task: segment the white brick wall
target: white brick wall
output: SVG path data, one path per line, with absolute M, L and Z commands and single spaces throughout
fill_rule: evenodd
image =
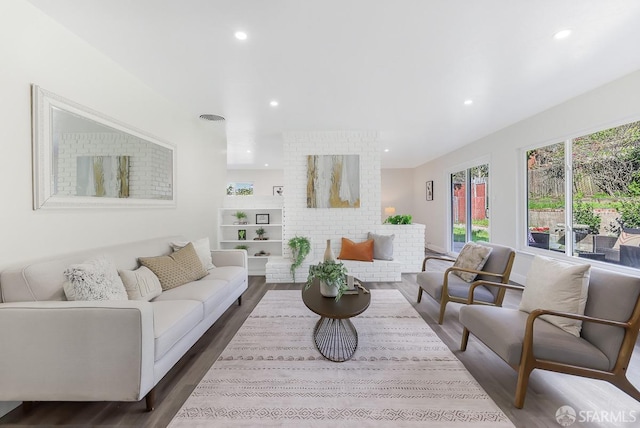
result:
M 402 272 L 414 272 L 419 270 L 424 254 L 424 225 L 396 226 L 381 224 L 380 217 L 381 182 L 380 165 L 381 148 L 375 132 L 337 131 L 335 132 L 292 132 L 284 134 L 284 175 L 285 181 L 284 204 L 285 218 L 283 235 L 284 243 L 284 260 L 270 260 L 267 264 L 267 282 L 290 282 L 291 278 L 287 264 L 291 254 L 286 242 L 295 235 L 306 236 L 311 240 L 312 252 L 303 266 L 298 269 L 295 277 L 298 282 L 306 280 L 309 263 L 322 259 L 326 246 L 326 240 L 330 238 L 334 255 L 339 256 L 342 236 L 358 242 L 366 239 L 367 232 L 386 234 L 395 233 L 394 258 L 396 262 L 385 267 L 383 263 L 377 263 L 377 268 L 373 269 L 371 277 L 382 278 L 378 275 L 386 269 L 394 272 L 398 263 Z M 307 155 L 332 155 L 334 154 L 356 154 L 360 156 L 360 208 L 306 208 Z M 372 279 L 360 278 L 364 280 L 399 280 L 397 279 Z
M 129 175 L 129 189 L 131 198 L 144 199 L 169 199 L 173 196 L 172 185 L 172 154 L 170 150 L 133 136 L 122 133 L 65 133 L 60 135 L 58 153 L 57 195 L 63 196 L 76 194 L 77 156 L 130 156 Z

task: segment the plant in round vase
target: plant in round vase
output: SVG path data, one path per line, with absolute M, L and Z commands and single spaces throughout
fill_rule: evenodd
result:
M 292 259 L 293 261 L 290 268 L 290 271 L 293 277 L 293 281 L 295 284 L 295 271 L 302 263 L 311 250 L 310 242 L 308 238 L 299 236 L 295 236 L 295 237 L 288 240 L 288 245 L 292 252 Z
M 259 240 L 264 240 L 269 239 L 264 237 L 265 233 L 266 235 L 266 231 L 264 228 L 260 227 L 254 232 L 256 233 L 258 237 L 254 239 Z
M 245 212 L 241 211 L 238 211 L 234 213 L 233 216 L 237 218 L 238 222 L 238 224 L 247 224 L 246 217 L 247 219 L 247 215 Z
M 305 289 L 309 288 L 313 282 L 314 279 L 318 279 L 320 283 L 320 293 L 326 297 L 335 297 L 336 302 L 341 298 L 343 293 L 348 289 L 346 280 L 347 270 L 342 262 L 336 262 L 333 260 L 328 260 L 315 265 L 311 265 L 309 269 L 309 274 L 307 278 Z

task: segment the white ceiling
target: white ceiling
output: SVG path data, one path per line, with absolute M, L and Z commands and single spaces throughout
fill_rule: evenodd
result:
M 640 68 L 640 1 L 634 0 L 150 0 L 28 0 L 158 91 L 196 116 L 207 113 L 225 116 L 228 141 L 228 163 L 230 168 L 282 168 L 282 131 L 329 131 L 344 130 L 377 131 L 383 148 L 391 150 L 381 156 L 384 169 L 413 167 Z M 561 41 L 554 40 L 553 34 L 564 27 L 572 29 L 572 36 Z M 236 30 L 246 30 L 249 38 L 242 43 L 233 37 Z M 277 109 L 269 106 L 272 99 L 280 101 Z M 462 105 L 465 99 L 473 99 L 472 106 Z

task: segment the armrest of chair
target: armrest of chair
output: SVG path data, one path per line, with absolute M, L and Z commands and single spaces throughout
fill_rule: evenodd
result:
M 473 304 L 474 302 L 473 295 L 474 297 L 474 292 L 475 288 L 481 285 L 487 286 L 491 286 L 505 289 L 509 289 L 521 291 L 524 290 L 524 286 L 518 286 L 507 284 L 489 281 L 483 280 L 473 282 L 471 285 L 469 291 L 469 295 L 467 304 Z M 483 274 L 487 274 L 484 271 Z M 495 275 L 497 274 L 492 274 Z
M 530 324 L 532 330 L 535 319 L 543 315 L 550 315 L 579 320 L 587 322 L 591 322 L 624 328 L 628 328 L 632 325 L 628 322 L 623 322 L 593 317 L 585 315 L 552 310 L 540 309 L 536 309 L 530 313 L 527 319 L 527 330 Z

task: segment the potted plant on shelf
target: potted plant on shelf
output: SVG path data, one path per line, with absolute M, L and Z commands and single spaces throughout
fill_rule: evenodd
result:
M 395 215 L 393 216 L 389 216 L 384 222 L 384 223 L 391 224 L 411 224 L 412 222 L 412 216 L 410 215 Z
M 302 263 L 306 257 L 310 252 L 311 248 L 309 239 L 305 237 L 297 236 L 288 240 L 288 245 L 292 252 L 292 263 L 290 269 L 290 271 L 293 277 L 293 281 L 295 282 L 295 271 Z
M 235 248 L 236 249 L 244 250 L 247 251 L 249 247 L 246 245 L 236 245 Z
M 269 239 L 263 236 L 266 234 L 266 230 L 264 228 L 260 227 L 254 232 L 256 233 L 258 237 L 253 239 L 256 240 L 266 240 Z
M 245 212 L 241 211 L 238 211 L 234 213 L 233 216 L 237 218 L 238 222 L 238 224 L 247 224 L 246 217 L 247 219 L 247 215 Z
M 347 270 L 342 262 L 336 262 L 332 260 L 328 260 L 315 265 L 311 265 L 309 268 L 309 274 L 307 278 L 305 289 L 309 288 L 315 279 L 319 280 L 320 284 L 320 293 L 326 297 L 335 297 L 336 302 L 340 299 L 343 293 L 348 289 L 346 281 Z

